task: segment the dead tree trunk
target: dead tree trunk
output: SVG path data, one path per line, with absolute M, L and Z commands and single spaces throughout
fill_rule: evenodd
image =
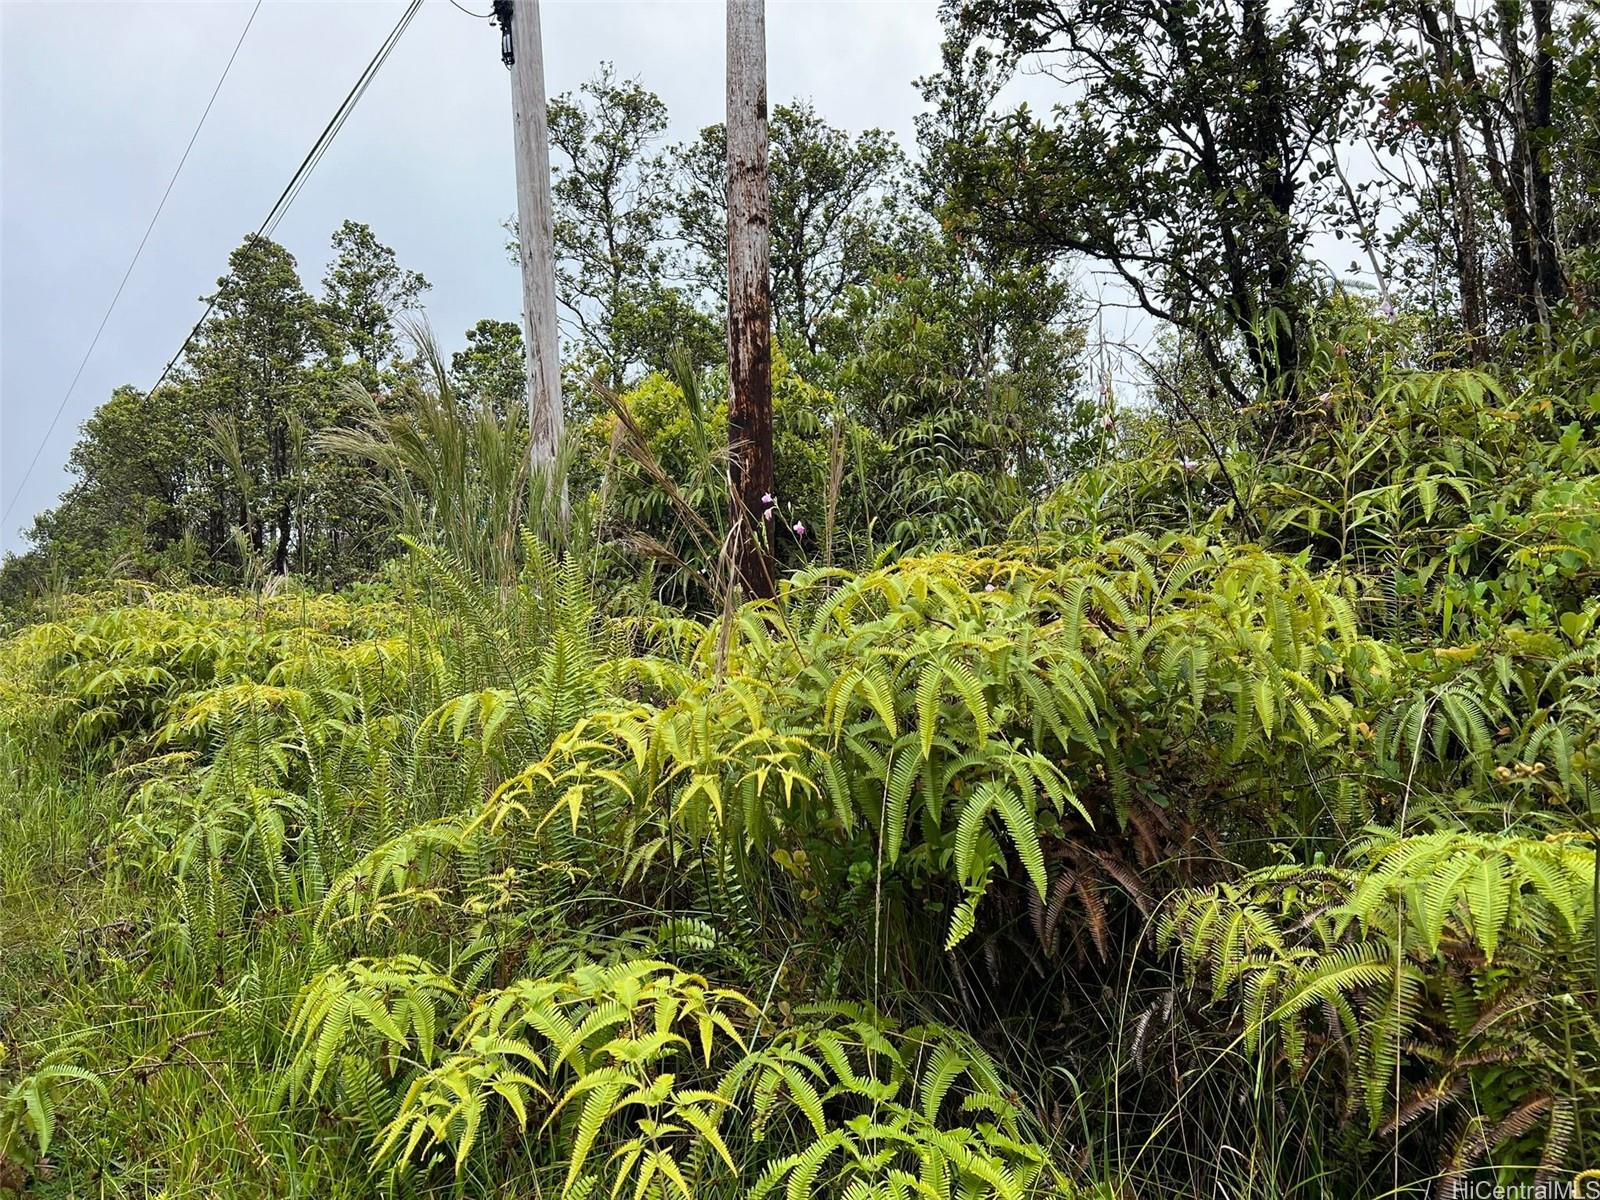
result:
M 773 491 L 769 238 L 768 133 L 764 0 L 727 0 L 727 162 L 730 509 L 733 521 L 733 551 L 738 575 L 748 596 L 769 597 L 774 591 L 771 545 L 776 519 L 764 520 L 769 505 L 761 499 Z

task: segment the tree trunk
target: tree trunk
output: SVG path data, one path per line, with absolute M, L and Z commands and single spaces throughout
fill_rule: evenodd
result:
M 1431 4 L 1418 4 L 1424 39 L 1431 48 L 1448 131 L 1447 139 L 1449 151 L 1448 163 L 1454 212 L 1458 285 L 1461 296 L 1461 316 L 1471 361 L 1480 365 L 1485 355 L 1486 303 L 1477 225 L 1475 176 L 1466 145 L 1462 111 L 1458 102 L 1459 81 L 1448 38 Z
M 1526 272 L 1532 304 L 1532 322 L 1547 331 L 1550 325 L 1549 297 L 1545 295 L 1540 264 L 1537 198 L 1531 186 L 1534 160 L 1530 137 L 1533 122 L 1529 104 L 1525 62 L 1520 41 L 1520 5 L 1501 0 L 1498 4 L 1500 46 L 1506 65 L 1512 129 L 1512 148 L 1508 167 L 1512 185 L 1526 212 L 1526 246 L 1521 256 Z
M 276 537 L 272 573 L 278 576 L 287 574 L 293 521 L 290 503 L 286 498 L 280 506 L 276 524 Z
M 534 473 L 552 468 L 564 430 L 555 283 L 553 222 L 547 116 L 538 0 L 515 0 L 511 17 L 513 111 L 518 207 L 517 229 L 522 280 L 528 375 L 529 465 Z M 564 480 L 560 497 L 562 518 L 567 513 Z
M 768 506 L 761 499 L 773 490 L 769 239 L 768 142 L 764 0 L 727 0 L 728 323 L 730 387 L 729 428 L 729 474 L 735 565 L 747 595 L 770 597 L 775 590 L 770 550 L 773 522 L 763 520 Z
M 1529 159 L 1529 191 L 1536 236 L 1536 255 L 1541 294 L 1548 306 L 1557 304 L 1565 297 L 1565 280 L 1559 255 L 1549 151 L 1555 140 L 1552 115 L 1555 66 L 1553 53 L 1552 0 L 1533 0 L 1530 6 L 1534 45 L 1531 114 L 1527 140 Z
M 1450 19 L 1457 50 L 1457 62 L 1465 88 L 1465 93 L 1479 127 L 1485 168 L 1500 199 L 1510 234 L 1510 248 L 1517 284 L 1516 304 L 1522 317 L 1528 324 L 1537 324 L 1539 319 L 1536 299 L 1537 283 L 1530 222 L 1526 207 L 1523 186 L 1514 154 L 1509 168 L 1501 139 L 1502 106 L 1491 101 L 1476 67 L 1476 47 L 1459 13 L 1451 12 Z

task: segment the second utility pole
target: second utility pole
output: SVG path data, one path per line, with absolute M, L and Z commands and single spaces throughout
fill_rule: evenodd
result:
M 779 524 L 773 504 L 774 478 L 771 386 L 769 134 L 768 125 L 764 0 L 727 0 L 727 108 L 726 115 L 729 375 L 729 471 L 735 564 L 747 597 L 772 597 L 775 587 L 772 551 Z
M 517 230 L 522 281 L 527 362 L 527 397 L 530 434 L 529 461 L 534 486 L 544 486 L 547 499 L 558 481 L 540 474 L 553 470 L 564 427 L 555 281 L 553 220 L 547 115 L 538 0 L 494 0 L 494 14 L 502 30 L 502 58 L 511 71 L 517 203 Z M 560 517 L 564 524 L 566 513 L 565 480 L 559 482 Z

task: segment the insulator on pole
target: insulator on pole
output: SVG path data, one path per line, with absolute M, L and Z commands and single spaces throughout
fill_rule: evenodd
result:
M 515 59 L 512 36 L 513 4 L 514 0 L 494 0 L 492 8 L 493 18 L 501 30 L 501 55 L 503 64 L 509 69 L 514 65 Z

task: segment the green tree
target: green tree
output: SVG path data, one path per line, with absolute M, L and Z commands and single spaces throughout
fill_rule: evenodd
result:
M 384 410 L 398 403 L 395 392 L 407 386 L 412 367 L 399 352 L 398 320 L 417 308 L 429 285 L 420 273 L 400 267 L 393 249 L 378 240 L 368 225 L 346 219 L 331 238 L 333 254 L 324 275 L 317 311 L 323 355 L 311 361 L 304 381 L 303 444 L 326 428 L 354 426 L 363 411 L 351 385 L 365 389 Z M 341 583 L 373 565 L 385 548 L 388 521 L 369 468 L 329 455 L 310 453 L 299 466 L 296 545 L 297 565 L 329 583 Z
M 820 349 L 820 322 L 841 303 L 847 289 L 864 282 L 885 263 L 896 220 L 904 219 L 896 186 L 905 159 L 889 133 L 872 128 L 855 137 L 823 120 L 808 101 L 777 105 L 769 120 L 772 300 L 774 320 L 780 334 L 800 340 L 810 352 Z M 709 293 L 720 295 L 726 283 L 726 133 L 722 123 L 704 128 L 696 141 L 676 151 L 680 167 L 674 209 L 683 238 L 693 257 L 688 270 Z
M 1313 229 L 1332 207 L 1327 142 L 1364 103 L 1371 45 L 1359 35 L 1377 9 L 1369 0 L 1320 0 L 1277 8 L 1262 0 L 952 0 L 945 8 L 949 38 L 943 75 L 931 92 L 939 105 L 968 110 L 975 85 L 972 70 L 1036 66 L 1063 82 L 1072 96 L 1046 120 L 1025 107 L 982 123 L 965 142 L 950 142 L 944 156 L 955 180 L 946 215 L 963 234 L 1038 255 L 1082 254 L 1109 266 L 1148 313 L 1188 329 L 1239 406 L 1254 402 L 1259 388 L 1290 399 L 1299 372 L 1310 281 L 1305 250 Z M 1228 343 L 1243 342 L 1254 378 L 1238 379 L 1228 368 Z M 979 57 L 984 38 L 998 42 L 1002 58 Z
M 918 150 L 892 232 L 877 254 L 890 263 L 847 291 L 837 312 L 821 324 L 821 354 L 812 365 L 840 396 L 849 414 L 887 448 L 883 467 L 873 474 L 871 505 L 879 534 L 907 544 L 954 537 L 982 540 L 1000 536 L 1022 503 L 1068 476 L 1083 460 L 1091 406 L 1082 389 L 1084 333 L 1080 299 L 1062 267 L 1024 249 L 942 229 L 935 217 L 950 201 L 952 147 L 968 144 L 986 120 L 1005 78 L 991 55 L 977 54 L 962 87 L 918 118 Z
M 484 318 L 466 332 L 467 347 L 451 355 L 450 373 L 456 394 L 473 403 L 486 405 L 499 417 L 524 399 L 527 385 L 524 341 L 521 326 L 515 322 Z
M 279 574 L 287 570 L 306 495 L 306 437 L 321 421 L 307 370 L 317 331 L 316 306 L 301 284 L 292 254 L 271 240 L 253 235 L 230 255 L 228 271 L 211 300 L 214 306 L 184 364 L 184 388 L 193 394 L 198 416 L 210 429 L 215 460 L 208 480 L 205 529 L 208 545 L 219 551 L 234 526 L 242 531 L 251 550 Z
M 263 568 L 282 573 L 292 566 L 329 583 L 343 582 L 373 565 L 383 546 L 386 518 L 373 492 L 371 470 L 312 452 L 311 439 L 329 427 L 353 424 L 359 410 L 349 385 L 358 384 L 386 406 L 410 383 L 411 369 L 396 357 L 395 317 L 416 303 L 427 284 L 419 274 L 402 269 L 366 226 L 346 221 L 337 232 L 320 302 L 305 293 L 289 252 L 265 238 L 250 237 L 229 257 L 229 273 L 219 280 L 212 311 L 172 380 L 152 394 L 122 386 L 87 421 L 68 461 L 76 480 L 55 508 L 37 518 L 29 536 L 33 549 L 7 579 L 84 581 L 112 570 L 150 574 L 167 567 L 199 566 L 212 577 L 242 565 L 234 533 Z
M 86 420 L 67 465 L 75 480 L 57 504 L 36 518 L 27 535 L 33 550 L 9 562 L 5 574 L 29 579 L 29 588 L 42 582 L 47 573 L 72 582 L 112 572 L 149 573 L 170 562 L 186 531 L 186 497 L 195 468 L 203 453 L 201 434 L 183 407 L 179 388 L 165 387 L 152 394 L 124 384 Z
M 330 355 L 340 360 L 352 355 L 365 377 L 375 379 L 377 371 L 389 361 L 396 347 L 395 322 L 398 316 L 417 307 L 422 295 L 431 286 L 420 273 L 399 267 L 393 249 L 379 242 L 368 225 L 346 219 L 332 236 L 333 255 L 323 279 L 323 297 L 319 307 L 326 322 Z
M 1595 99 L 1600 43 L 1592 11 L 1539 1 L 1498 3 L 1470 12 L 1453 3 L 1422 2 L 1391 21 L 1383 51 L 1390 70 L 1374 130 L 1387 153 L 1422 168 L 1405 172 L 1396 187 L 1409 210 L 1399 233 L 1400 262 L 1414 290 L 1435 315 L 1458 318 L 1472 355 L 1481 362 L 1489 350 L 1485 338 L 1529 325 L 1548 330 L 1573 290 L 1573 276 L 1588 273 L 1600 236 L 1594 215 L 1600 184 L 1600 115 Z
M 550 142 L 555 155 L 553 192 L 558 296 L 577 335 L 577 357 L 615 391 L 639 368 L 664 368 L 674 343 L 683 338 L 682 324 L 697 320 L 691 303 L 666 281 L 669 224 L 669 174 L 657 147 L 666 129 L 667 111 L 661 99 L 635 81 L 620 79 L 609 62 L 576 92 L 556 96 L 549 104 Z
M 839 313 L 823 328 L 823 344 L 836 365 L 831 381 L 850 413 L 888 447 L 883 466 L 872 481 L 872 511 L 891 539 L 908 544 L 955 536 L 980 542 L 1000 535 L 1021 504 L 1064 478 L 1082 460 L 1092 407 L 1081 392 L 1084 334 L 1075 290 L 1049 265 L 981 267 L 935 236 L 927 238 L 915 270 L 884 272 L 849 293 Z
M 151 550 L 161 550 L 180 540 L 185 530 L 183 506 L 197 449 L 196 432 L 180 405 L 178 391 L 164 388 L 149 394 L 124 384 L 89 418 L 69 457 L 69 468 L 80 481 L 73 494 L 74 514 L 91 529 L 132 528 L 138 530 Z

